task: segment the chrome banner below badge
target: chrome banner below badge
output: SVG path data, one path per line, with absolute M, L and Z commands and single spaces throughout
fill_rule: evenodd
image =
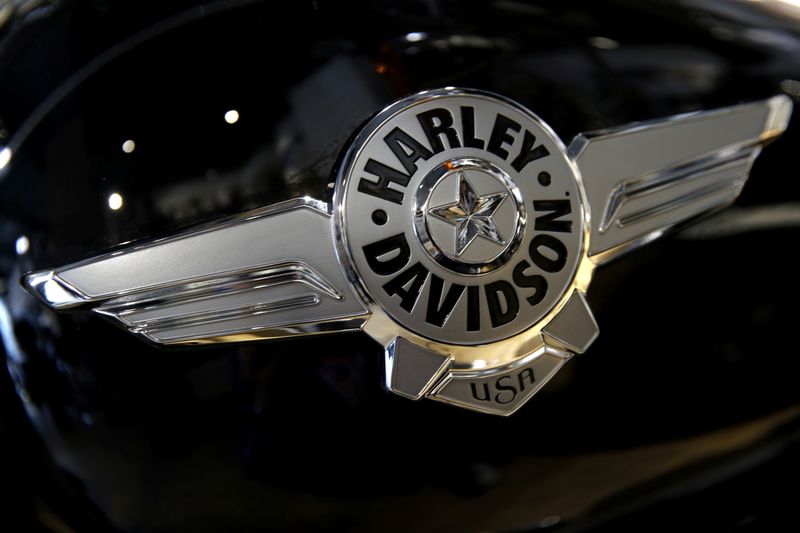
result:
M 480 91 L 450 88 L 423 92 L 397 101 L 373 117 L 346 150 L 336 177 L 332 204 L 307 198 L 277 204 L 181 234 L 53 270 L 28 274 L 26 287 L 55 309 L 87 306 L 156 343 L 184 345 L 254 340 L 362 329 L 386 349 L 386 388 L 411 399 L 426 397 L 487 413 L 509 415 L 526 402 L 572 355 L 586 351 L 599 332 L 584 296 L 597 265 L 662 235 L 669 227 L 735 201 L 762 146 L 785 131 L 792 105 L 786 96 L 708 112 L 689 114 L 576 137 L 568 147 L 532 112 L 505 97 Z

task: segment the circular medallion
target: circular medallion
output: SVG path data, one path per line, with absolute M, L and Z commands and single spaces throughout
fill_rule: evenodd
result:
M 546 124 L 525 108 L 505 98 L 479 91 L 445 89 L 417 94 L 392 104 L 368 122 L 346 153 L 338 175 L 334 202 L 340 253 L 356 289 L 375 312 L 383 312 L 404 329 L 437 342 L 456 345 L 486 344 L 517 335 L 538 323 L 566 295 L 583 252 L 583 210 L 578 179 L 562 143 Z

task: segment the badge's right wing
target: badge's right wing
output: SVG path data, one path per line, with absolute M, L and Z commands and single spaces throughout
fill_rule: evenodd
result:
M 777 96 L 767 100 L 706 112 L 693 113 L 650 122 L 633 124 L 612 130 L 579 135 L 569 146 L 570 155 L 579 168 L 588 197 L 591 214 L 590 255 L 596 263 L 601 263 L 658 237 L 668 228 L 702 213 L 734 202 L 746 181 L 753 161 L 764 144 L 778 136 L 786 129 L 793 105 L 787 96 Z
M 353 293 L 339 266 L 334 248 L 332 220 L 325 203 L 307 198 L 300 198 L 253 211 L 233 218 L 171 237 L 135 246 L 56 269 L 28 274 L 24 281 L 27 288 L 51 307 L 57 309 L 86 307 L 120 322 L 122 326 L 159 344 L 203 344 L 252 340 L 358 329 L 366 319 L 367 312 Z

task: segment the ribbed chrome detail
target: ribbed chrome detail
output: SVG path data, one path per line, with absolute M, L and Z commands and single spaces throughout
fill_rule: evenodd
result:
M 698 202 L 715 197 L 722 203 L 732 200 L 738 193 L 745 182 L 750 167 L 759 150 L 756 146 L 751 150 L 707 158 L 666 171 L 652 174 L 638 179 L 620 183 L 612 192 L 599 229 L 600 233 L 606 233 L 614 222 L 621 228 L 637 223 L 681 207 L 689 203 Z M 637 202 L 645 207 L 636 207 Z M 659 193 L 667 193 L 659 198 Z M 635 207 L 626 209 L 630 204 Z
M 181 340 L 190 340 L 198 335 L 175 336 L 176 332 L 201 326 L 207 326 L 213 329 L 225 328 L 229 333 L 237 329 L 236 322 L 266 314 L 319 305 L 322 297 L 340 301 L 343 295 L 311 267 L 301 262 L 285 262 L 256 269 L 230 273 L 219 277 L 191 280 L 170 286 L 163 286 L 155 290 L 142 292 L 111 300 L 93 310 L 98 313 L 118 319 L 133 332 L 139 333 L 156 342 L 177 342 Z

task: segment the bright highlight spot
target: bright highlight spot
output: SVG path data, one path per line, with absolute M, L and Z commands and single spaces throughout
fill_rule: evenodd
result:
M 108 196 L 108 202 L 109 208 L 116 211 L 120 209 L 123 205 L 123 197 L 117 193 L 113 193 Z
M 226 112 L 224 117 L 226 122 L 229 124 L 233 124 L 237 122 L 239 119 L 239 114 L 237 110 L 233 109 Z
M 43 287 L 41 290 L 46 300 L 57 307 L 60 306 L 67 306 L 71 304 L 73 305 L 79 301 L 75 296 L 69 292 L 59 283 L 52 279 L 47 279 L 44 283 Z
M 15 246 L 16 251 L 17 255 L 23 255 L 29 251 L 30 245 L 29 239 L 24 234 L 16 239 Z
M 599 49 L 608 50 L 614 50 L 620 48 L 620 43 L 610 38 L 599 36 L 595 36 L 588 39 L 589 44 Z
M 122 148 L 123 152 L 128 153 L 132 153 L 135 149 L 136 146 L 134 141 L 130 139 L 127 140 L 122 143 Z
M 409 42 L 418 42 L 424 40 L 427 36 L 427 34 L 423 32 L 411 32 L 406 35 L 406 40 Z
M 0 152 L 0 170 L 4 169 L 8 165 L 10 161 L 12 156 L 12 150 L 8 147 L 4 147 Z

